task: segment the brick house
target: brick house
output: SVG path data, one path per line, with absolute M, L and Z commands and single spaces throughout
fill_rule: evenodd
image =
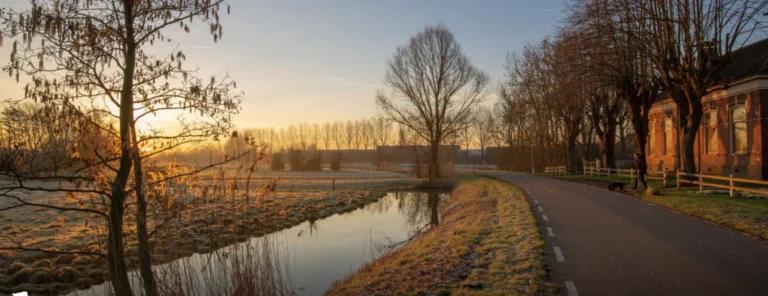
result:
M 711 88 L 703 100 L 703 118 L 698 132 L 694 151 L 697 167 L 702 173 L 725 175 L 732 174 L 736 176 L 757 179 L 768 179 L 768 166 L 763 158 L 768 144 L 768 128 L 768 39 L 764 39 L 733 52 L 732 62 L 719 73 L 719 84 Z M 659 99 L 652 107 L 649 113 L 649 140 L 646 149 L 649 171 L 676 170 L 679 166 L 681 149 L 678 144 L 677 107 L 670 97 Z

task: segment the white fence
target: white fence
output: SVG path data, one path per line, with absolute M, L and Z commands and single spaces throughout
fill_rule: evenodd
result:
M 545 167 L 545 173 L 548 174 L 566 174 L 567 172 L 566 166 L 557 166 L 555 167 Z
M 583 172 L 585 176 L 587 175 L 592 176 L 607 177 L 609 178 L 614 177 L 618 179 L 627 178 L 631 181 L 637 176 L 636 169 L 617 169 L 605 168 L 585 167 Z M 668 180 L 670 175 L 674 174 L 674 172 L 669 172 L 665 170 L 660 172 L 654 171 L 649 171 L 646 175 L 646 180 L 658 180 L 662 181 L 663 187 L 667 187 Z
M 677 172 L 676 175 L 677 188 L 680 188 L 682 183 L 685 183 L 699 186 L 699 191 L 703 191 L 705 187 L 719 188 L 729 190 L 729 194 L 732 198 L 736 192 L 743 192 L 761 195 L 768 195 L 768 189 L 754 188 L 740 186 L 737 184 L 750 185 L 757 185 L 768 186 L 768 181 L 739 178 L 734 178 L 732 174 L 728 176 L 711 175 L 703 174 L 690 174 L 681 172 Z M 718 181 L 722 183 L 714 183 Z

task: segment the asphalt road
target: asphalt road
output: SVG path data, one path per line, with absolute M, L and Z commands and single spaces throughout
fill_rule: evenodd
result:
M 629 196 L 588 185 L 522 174 L 491 172 L 487 175 L 518 184 L 523 188 L 542 227 L 541 231 L 546 242 L 547 262 L 552 269 L 551 280 L 561 285 L 560 295 L 768 295 L 768 242 L 725 227 L 651 204 Z

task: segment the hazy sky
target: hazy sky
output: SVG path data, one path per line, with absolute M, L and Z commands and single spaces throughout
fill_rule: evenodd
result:
M 203 76 L 229 74 L 245 93 L 243 110 L 236 120 L 238 127 L 286 126 L 295 123 L 355 119 L 375 115 L 377 111 L 374 101 L 375 90 L 385 87 L 383 81 L 386 63 L 397 47 L 404 44 L 427 25 L 445 24 L 455 35 L 473 64 L 490 75 L 492 89 L 503 77 L 505 56 L 510 51 L 519 51 L 527 43 L 537 42 L 551 33 L 565 14 L 563 0 L 496 0 L 492 1 L 422 0 L 358 0 L 340 1 L 318 0 L 295 1 L 289 0 L 275 1 L 233 0 L 231 15 L 223 17 L 224 39 L 214 44 L 204 25 L 193 23 L 191 34 L 183 34 L 173 26 L 167 33 L 173 37 L 173 45 L 180 45 L 186 52 L 189 66 L 198 65 Z M 4 98 L 20 96 L 22 87 L 7 76 L 0 75 L 0 96 Z M 6 63 L 11 43 L 6 41 L 0 52 L 0 62 Z M 0 6 L 19 6 L 20 0 L 0 0 Z M 494 95 L 488 98 L 489 104 L 497 100 Z

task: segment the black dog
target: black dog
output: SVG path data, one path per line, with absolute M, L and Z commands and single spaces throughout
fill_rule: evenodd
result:
M 608 189 L 612 191 L 620 190 L 621 192 L 625 192 L 624 185 L 625 187 L 625 183 L 621 182 L 613 182 L 608 185 Z

